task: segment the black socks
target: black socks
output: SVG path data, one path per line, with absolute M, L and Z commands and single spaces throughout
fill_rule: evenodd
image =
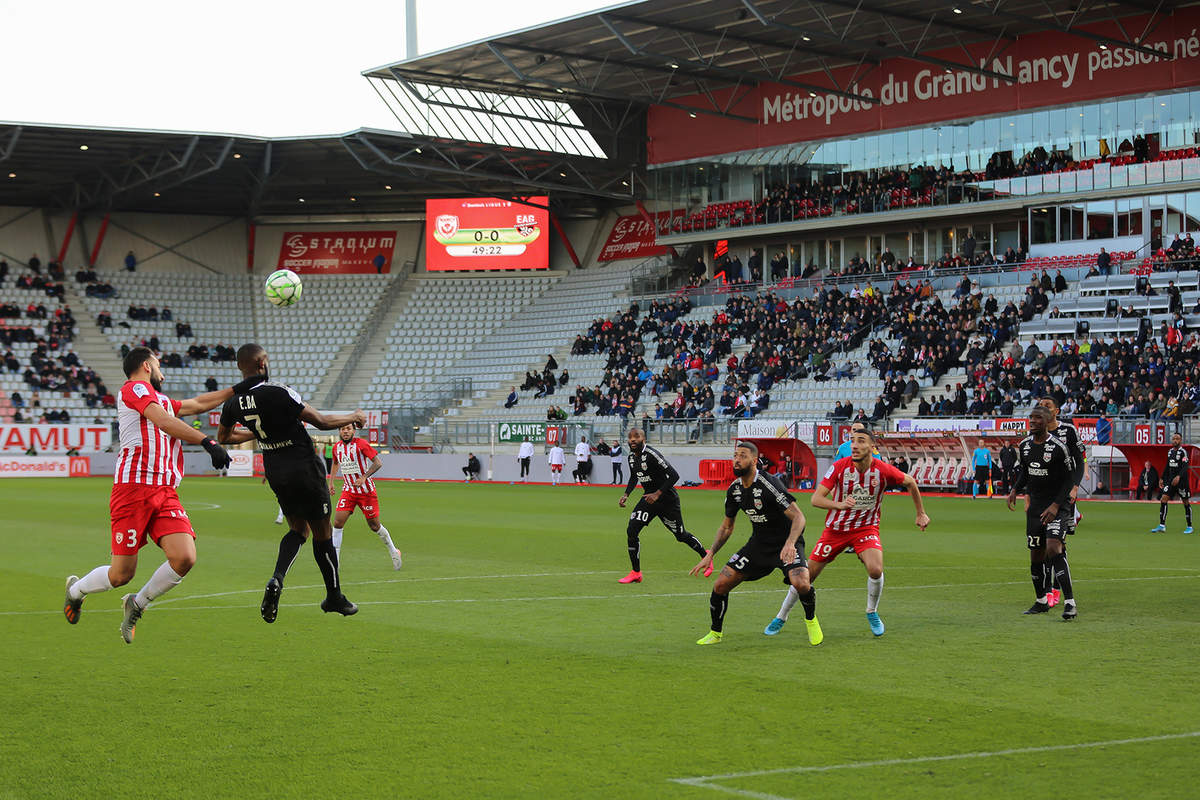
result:
M 303 535 L 294 530 L 290 530 L 280 539 L 279 552 L 273 576 L 281 586 L 287 573 L 305 542 Z
M 328 597 L 336 597 L 341 595 L 338 570 L 338 556 L 331 538 L 320 541 L 313 541 L 313 547 L 314 557 L 322 574 Z
M 727 610 L 728 604 L 728 594 L 719 594 L 713 590 L 710 596 L 711 630 L 720 633 L 723 627 L 723 619 Z

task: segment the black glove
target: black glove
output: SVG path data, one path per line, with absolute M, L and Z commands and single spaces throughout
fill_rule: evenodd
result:
M 267 380 L 267 375 L 261 374 L 248 377 L 236 384 L 232 387 L 235 394 L 244 394 L 248 393 L 250 389 Z
M 231 458 L 226 450 L 214 440 L 206 437 L 201 443 L 202 447 L 207 451 L 210 456 L 213 467 L 219 470 L 227 468 L 231 463 Z

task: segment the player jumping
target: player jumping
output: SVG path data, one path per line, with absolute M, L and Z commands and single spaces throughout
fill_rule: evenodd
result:
M 379 521 L 379 503 L 372 477 L 383 465 L 376 451 L 365 441 L 355 436 L 355 425 L 347 424 L 339 429 L 339 439 L 334 445 L 334 466 L 343 476 L 343 488 L 333 520 L 332 539 L 339 558 L 344 526 L 356 507 L 361 508 L 369 528 L 377 534 L 388 550 L 394 570 L 400 570 L 402 565 L 401 553 L 394 545 L 389 532 Z
M 679 474 L 657 449 L 646 445 L 644 433 L 641 429 L 633 428 L 628 433 L 630 477 L 624 492 L 617 504 L 624 508 L 631 492 L 640 483 L 644 494 L 631 513 L 627 527 L 627 548 L 632 570 L 618 582 L 624 584 L 643 581 L 643 576 L 640 567 L 640 532 L 657 516 L 678 541 L 690 547 L 702 556 L 707 552 L 698 539 L 686 530 L 682 517 L 680 499 L 674 485 L 679 479 Z M 711 563 L 705 573 L 705 577 L 711 576 L 712 570 Z
M 1007 498 L 1008 509 L 1014 510 L 1016 497 L 1025 489 L 1029 498 L 1026 529 L 1027 545 L 1030 552 L 1030 571 L 1035 590 L 1035 603 L 1023 613 L 1028 615 L 1046 613 L 1051 607 L 1048 602 L 1049 580 L 1044 565 L 1048 562 L 1064 596 L 1062 617 L 1066 622 L 1075 619 L 1077 612 L 1069 566 L 1063 546 L 1070 519 L 1068 508 L 1070 492 L 1074 484 L 1072 460 L 1065 443 L 1060 439 L 1049 435 L 1047 429 L 1053 415 L 1042 406 L 1035 406 L 1030 412 L 1029 427 L 1031 434 L 1020 443 L 1016 480 Z
M 231 388 L 180 401 L 172 399 L 161 392 L 163 377 L 158 360 L 148 347 L 135 347 L 124 357 L 123 368 L 128 379 L 119 392 L 117 405 L 120 447 L 110 499 L 112 564 L 97 567 L 82 578 L 67 577 L 64 615 L 69 623 L 78 624 L 84 597 L 127 584 L 135 575 L 139 552 L 148 538 L 161 548 L 167 559 L 136 594 L 127 594 L 122 598 L 123 618 L 119 629 L 125 643 L 133 643 L 136 625 L 151 601 L 178 585 L 196 562 L 195 533 L 176 492 L 183 475 L 182 441 L 203 445 L 216 469 L 227 468 L 231 460 L 223 447 L 178 417 L 198 414 L 216 407 L 233 395 Z
M 1153 533 L 1164 532 L 1169 502 L 1177 493 L 1183 505 L 1186 522 L 1183 534 L 1193 534 L 1191 513 L 1189 504 L 1190 492 L 1189 457 L 1187 451 L 1182 445 L 1182 435 L 1177 432 L 1172 435 L 1170 451 L 1168 451 L 1166 464 L 1160 483 L 1160 501 L 1159 524 L 1149 532 Z
M 886 490 L 893 487 L 902 487 L 910 493 L 916 512 L 915 524 L 923 532 L 930 523 L 915 479 L 874 455 L 874 436 L 869 430 L 861 429 L 851 433 L 851 456 L 833 462 L 813 495 L 812 506 L 827 511 L 824 530 L 810 556 L 810 578 L 814 583 L 826 564 L 851 547 L 865 567 L 868 576 L 866 614 L 871 632 L 876 636 L 884 635 L 885 627 L 877 611 L 884 583 L 882 547 L 879 532 L 881 500 Z M 793 587 L 785 598 L 778 614 L 763 631 L 767 635 L 777 635 L 798 598 Z
M 305 427 L 306 422 L 321 430 L 334 430 L 349 424 L 361 427 L 366 419 L 361 409 L 350 414 L 327 415 L 312 408 L 289 386 L 268 381 L 268 358 L 265 349 L 256 344 L 245 344 L 237 352 L 237 365 L 245 380 L 235 387 L 235 395 L 224 404 L 217 437 L 223 443 L 240 443 L 256 438 L 263 453 L 264 472 L 289 524 L 289 531 L 281 538 L 275 570 L 265 590 L 261 611 L 264 622 L 273 623 L 277 616 L 279 599 L 285 576 L 311 532 L 314 541 L 313 552 L 325 584 L 327 595 L 321 604 L 322 611 L 350 616 L 359 609 L 341 593 L 337 554 L 332 541 L 326 470 Z M 247 430 L 235 431 L 234 426 L 239 423 Z
M 752 523 L 752 537 L 729 559 L 714 583 L 710 600 L 711 630 L 696 643 L 706 645 L 719 643 L 723 636 L 723 621 L 728 605 L 728 593 L 742 581 L 757 581 L 779 568 L 783 573 L 785 582 L 795 590 L 805 612 L 809 641 L 814 646 L 821 644 L 823 635 L 815 613 L 816 599 L 804 553 L 805 546 L 803 537 L 805 518 L 792 497 L 776 478 L 757 469 L 758 448 L 752 442 L 738 442 L 731 464 L 736 477 L 727 490 L 725 505 L 725 516 L 711 548 L 691 571 L 692 575 L 711 572 L 713 558 L 732 534 L 738 510 L 743 510 Z

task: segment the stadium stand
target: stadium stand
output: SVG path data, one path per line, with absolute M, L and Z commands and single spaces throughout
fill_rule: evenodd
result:
M 468 354 L 476 351 L 488 337 L 525 309 L 558 278 L 539 275 L 534 277 L 443 278 L 417 278 L 387 337 L 386 352 L 370 387 L 357 398 L 354 392 L 345 393 L 340 404 L 351 406 L 360 403 L 367 407 L 432 403 L 445 395 L 445 386 L 452 377 L 461 376 L 476 380 L 484 377 L 474 370 L 482 366 L 478 360 L 465 360 Z
M 211 376 L 223 387 L 240 378 L 232 358 L 218 359 L 217 346 L 226 354 L 253 338 L 254 328 L 247 276 L 180 271 L 168 273 L 99 271 L 95 273 L 96 280 L 76 284 L 84 287 L 82 299 L 90 323 L 100 328 L 118 357 L 124 348 L 145 344 L 161 354 L 165 389 L 171 394 L 186 396 L 204 391 L 204 382 Z M 112 287 L 113 293 L 106 297 L 87 292 L 87 287 L 96 285 Z M 110 314 L 112 325 L 100 325 L 98 319 L 102 313 Z M 170 310 L 170 318 L 163 319 L 163 309 Z
M 808 181 L 769 186 L 761 201 L 740 200 L 712 203 L 671 223 L 673 232 L 682 233 L 810 219 L 845 214 L 875 213 L 913 207 L 956 204 L 1001 197 L 1006 194 L 989 181 L 1074 172 L 1090 172 L 1099 163 L 1114 167 L 1138 163 L 1174 161 L 1196 157 L 1199 150 L 1194 147 L 1164 150 L 1152 155 L 1140 135 L 1133 144 L 1135 152 L 1121 153 L 1105 158 L 1086 159 L 1076 162 L 1068 151 L 1048 151 L 1039 145 L 1014 164 L 1010 153 L 1005 161 L 997 152 L 983 171 L 954 171 L 944 166 L 915 166 L 911 168 L 846 174 L 843 183 L 834 186 Z
M 63 282 L 54 278 L 57 264 L 46 264 L 37 270 L 4 263 L 0 277 L 0 345 L 3 349 L 3 363 L 0 367 L 0 420 L 8 422 L 110 422 L 114 417 L 112 390 L 80 355 L 75 346 L 80 324 L 69 301 L 74 299 Z
M 1040 395 L 1055 394 L 1062 405 L 1076 395 L 1074 406 L 1089 412 L 1154 416 L 1173 393 L 1184 408 L 1195 407 L 1200 379 L 1194 360 L 1200 348 L 1195 336 L 1168 347 L 1168 329 L 1182 321 L 1182 333 L 1200 326 L 1200 314 L 1171 314 L 1167 288 L 1173 283 L 1188 310 L 1200 300 L 1197 273 L 1157 273 L 1146 282 L 1153 295 L 1137 296 L 1138 276 L 1081 277 L 1096 261 L 1091 255 L 1034 259 L 998 275 L 944 276 L 921 298 L 923 282 L 878 280 L 864 284 L 825 284 L 819 289 L 791 287 L 779 294 L 736 294 L 722 306 L 691 307 L 683 293 L 677 301 L 640 307 L 631 328 L 631 307 L 576 333 L 563 335 L 564 324 L 542 323 L 539 330 L 519 327 L 520 334 L 494 343 L 497 348 L 524 340 L 525 351 L 513 351 L 494 373 L 514 364 L 531 380 L 501 381 L 476 409 L 453 410 L 446 416 L 473 419 L 544 419 L 551 407 L 567 409 L 568 417 L 588 420 L 612 414 L 641 418 L 662 405 L 686 409 L 691 400 L 699 413 L 723 414 L 723 403 L 742 395 L 751 404 L 756 390 L 765 393 L 770 416 L 818 418 L 841 414 L 874 418 L 936 413 L 981 416 L 1019 414 Z M 1149 390 L 1145 382 L 1119 378 L 1113 363 L 1163 376 L 1168 392 L 1150 392 L 1143 407 L 1136 398 Z M 569 381 L 544 395 L 545 352 L 554 354 L 559 370 L 569 371 Z M 1104 318 L 1112 300 L 1131 301 L 1137 316 Z M 807 341 L 794 330 L 812 317 L 818 339 Z M 489 359 L 481 351 L 458 366 L 482 370 Z M 699 366 L 698 392 L 686 386 L 688 366 Z M 518 404 L 503 407 L 510 386 L 518 386 Z M 1061 273 L 1066 286 L 1055 292 L 1049 270 Z M 723 349 L 717 344 L 726 330 L 731 338 Z M 615 382 L 617 406 L 606 398 Z M 632 407 L 620 408 L 627 395 L 633 395 Z M 726 360 L 730 354 L 737 360 L 732 372 Z M 979 277 L 994 285 L 980 289 Z M 1042 356 L 1035 341 L 1051 352 Z M 568 337 L 575 344 L 564 354 Z M 1084 319 L 1091 330 L 1076 327 Z
M 113 325 L 100 328 L 119 357 L 122 348 L 144 343 L 161 353 L 167 391 L 185 396 L 205 391 L 205 382 L 211 377 L 221 386 L 229 385 L 240 378 L 233 355 L 241 344 L 257 340 L 271 355 L 272 377 L 293 386 L 306 399 L 320 394 L 320 388 L 342 350 L 352 343 L 392 276 L 367 275 L 305 275 L 303 301 L 294 307 L 277 308 L 259 300 L 261 293 L 261 275 L 233 275 L 192 272 L 153 273 L 101 272 L 84 285 L 107 284 L 116 292 L 111 298 L 86 295 L 82 297 L 94 325 L 100 314 L 109 312 Z M 170 309 L 170 319 L 162 318 L 163 308 Z
M 302 301 L 293 307 L 279 308 L 263 302 L 252 302 L 255 338 L 270 353 L 272 376 L 291 385 L 312 404 L 320 406 L 331 387 L 325 385 L 339 358 L 357 339 L 364 323 L 385 294 L 393 275 L 304 275 Z M 251 297 L 256 301 L 259 297 L 261 276 L 253 276 Z

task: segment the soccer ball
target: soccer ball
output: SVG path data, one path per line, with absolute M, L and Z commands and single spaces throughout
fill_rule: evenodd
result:
M 300 278 L 294 271 L 283 269 L 271 273 L 266 280 L 264 289 L 268 301 L 278 307 L 289 307 L 299 301 L 302 293 L 302 283 Z

